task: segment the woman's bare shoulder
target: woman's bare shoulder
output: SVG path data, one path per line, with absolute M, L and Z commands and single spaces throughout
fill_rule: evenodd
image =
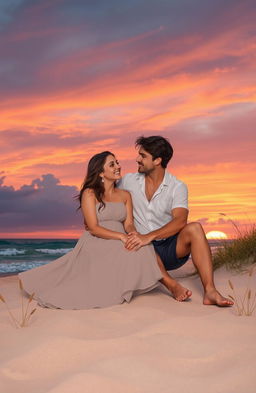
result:
M 91 199 L 96 200 L 96 197 L 93 189 L 87 188 L 83 191 L 82 199 Z
M 116 190 L 118 191 L 118 193 L 120 196 L 122 200 L 122 201 L 126 203 L 128 199 L 132 198 L 131 197 L 131 195 L 128 191 L 121 189 Z

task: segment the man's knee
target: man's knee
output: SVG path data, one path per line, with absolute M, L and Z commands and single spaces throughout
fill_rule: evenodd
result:
M 188 234 L 192 236 L 200 235 L 205 232 L 204 231 L 201 224 L 198 222 L 190 222 L 192 223 L 188 223 L 184 229 L 185 229 Z

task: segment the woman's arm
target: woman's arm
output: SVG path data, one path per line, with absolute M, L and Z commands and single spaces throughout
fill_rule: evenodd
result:
M 135 227 L 134 225 L 133 210 L 132 199 L 130 193 L 127 191 L 123 191 L 125 194 L 125 202 L 127 214 L 126 220 L 124 222 L 124 227 L 126 232 L 129 233 L 133 232 L 137 232 Z
M 81 206 L 82 210 L 89 232 L 94 236 L 106 239 L 113 239 L 120 240 L 126 243 L 127 235 L 123 233 L 110 230 L 98 225 L 98 220 L 96 214 L 96 205 L 97 201 L 95 195 L 93 191 L 87 188 L 82 195 L 82 201 Z

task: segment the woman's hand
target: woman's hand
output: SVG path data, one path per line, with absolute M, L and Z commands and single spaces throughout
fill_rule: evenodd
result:
M 128 250 L 127 245 L 127 243 L 130 237 L 128 233 L 128 235 L 126 234 L 121 234 L 120 236 L 120 240 L 124 243 L 124 247 L 129 251 L 135 251 L 138 249 L 135 244 L 133 247 L 131 244 Z
M 128 239 L 125 245 L 126 249 L 129 250 L 137 250 L 143 246 L 150 244 L 153 239 L 151 234 L 143 234 L 145 235 L 140 234 L 137 232 L 132 232 L 128 234 Z
M 131 235 L 136 235 L 140 233 L 135 230 L 132 231 L 131 230 L 128 234 L 129 237 L 133 236 Z
M 120 237 L 120 239 L 124 244 L 125 245 L 128 239 L 128 235 L 126 234 L 121 234 Z

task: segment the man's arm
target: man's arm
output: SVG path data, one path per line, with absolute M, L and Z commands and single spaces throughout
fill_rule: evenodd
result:
M 168 223 L 162 227 L 149 233 L 150 241 L 163 239 L 171 236 L 181 231 L 181 230 L 187 223 L 188 214 L 188 210 L 184 208 L 176 208 L 172 210 L 172 214 L 173 220 Z
M 116 184 L 117 188 L 129 191 L 127 187 L 127 179 L 128 179 L 130 174 L 128 174 L 124 175 L 120 180 L 118 180 Z
M 187 208 L 173 208 L 172 213 L 173 220 L 168 223 L 162 227 L 149 233 L 144 235 L 132 233 L 129 236 L 129 238 L 126 244 L 126 249 L 134 248 L 138 249 L 141 247 L 150 243 L 154 240 L 164 239 L 173 235 L 181 231 L 182 228 L 187 224 L 188 212 Z

